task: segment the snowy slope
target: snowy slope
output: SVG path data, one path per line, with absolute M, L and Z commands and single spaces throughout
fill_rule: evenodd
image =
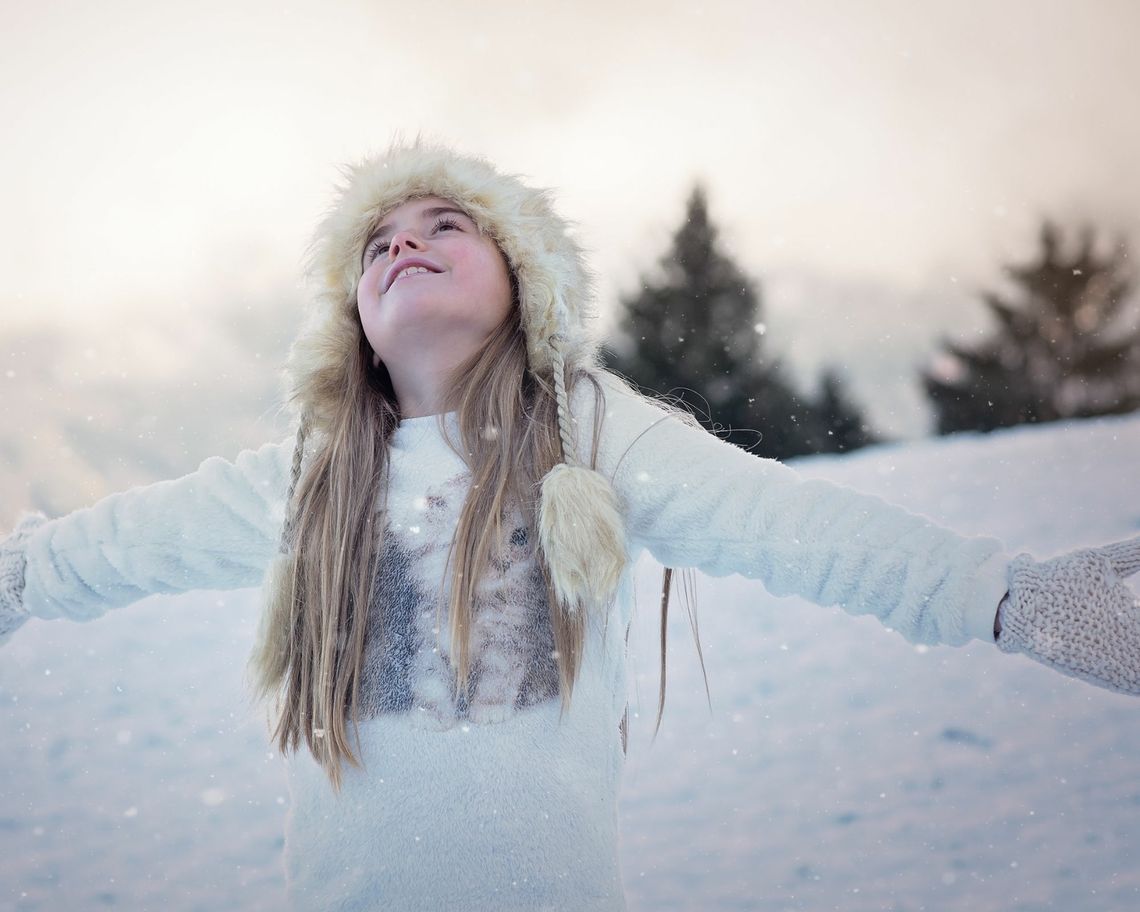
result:
M 713 701 L 710 714 L 683 606 L 674 595 L 670 626 L 669 686 L 665 719 L 656 743 L 650 743 L 657 690 L 656 608 L 661 569 L 646 561 L 639 569 L 639 615 L 632 643 L 637 692 L 622 806 L 624 871 L 631 910 L 1120 910 L 1140 908 L 1140 701 L 1092 688 L 978 642 L 963 648 L 916 648 L 874 621 L 791 598 L 777 599 L 743 578 L 698 579 L 698 617 Z M 282 764 L 243 693 L 243 665 L 254 631 L 257 593 L 247 592 L 150 599 L 88 625 L 32 622 L 0 653 L 0 719 L 5 745 L 0 768 L 0 910 L 267 910 L 280 908 L 283 886 L 280 859 L 286 798 Z M 1039 557 L 1140 533 L 1140 415 L 880 447 L 843 457 L 798 460 L 797 469 L 879 494 L 963 532 L 994 535 Z

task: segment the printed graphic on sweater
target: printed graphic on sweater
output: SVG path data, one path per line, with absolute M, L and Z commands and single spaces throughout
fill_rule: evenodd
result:
M 504 547 L 491 564 L 477 592 L 471 640 L 471 697 L 454 697 L 454 673 L 448 657 L 447 589 L 443 583 L 447 554 L 470 478 L 462 473 L 415 504 L 415 523 L 389 519 L 370 614 L 359 709 L 364 717 L 388 713 L 409 713 L 412 723 L 443 731 L 465 721 L 481 724 L 503 721 L 521 709 L 559 696 L 559 682 L 545 586 L 529 531 L 516 510 L 504 525 Z

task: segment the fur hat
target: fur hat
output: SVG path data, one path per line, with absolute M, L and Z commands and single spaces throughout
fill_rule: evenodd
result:
M 554 212 L 547 191 L 529 188 L 514 176 L 498 174 L 488 162 L 420 142 L 405 147 L 393 146 L 386 154 L 345 167 L 346 183 L 341 187 L 333 208 L 319 226 L 314 242 L 310 268 L 315 280 L 355 313 L 357 283 L 361 276 L 361 257 L 366 240 L 384 215 L 409 200 L 434 195 L 456 203 L 498 244 L 518 282 L 523 325 L 527 338 L 530 369 L 549 375 L 555 362 L 551 338 L 561 336 L 559 350 L 568 367 L 595 361 L 597 345 L 587 336 L 587 323 L 592 317 L 592 282 L 580 248 L 569 232 L 569 224 Z
M 605 603 L 614 591 L 626 559 L 621 514 L 611 484 L 599 474 L 583 466 L 576 451 L 565 380 L 569 370 L 597 368 L 598 347 L 588 331 L 593 312 L 592 279 L 568 223 L 554 212 L 548 191 L 528 186 L 516 176 L 500 173 L 487 161 L 419 140 L 343 168 L 345 181 L 314 236 L 308 270 L 318 295 L 309 325 L 294 344 L 289 363 L 295 397 L 302 414 L 289 491 L 290 502 L 299 477 L 304 440 L 310 428 L 325 428 L 338 394 L 346 353 L 360 342 L 356 296 L 364 245 L 384 214 L 410 200 L 430 196 L 445 198 L 464 210 L 501 249 L 517 284 L 521 321 L 526 338 L 529 370 L 553 381 L 564 460 L 542 479 L 538 514 L 539 539 L 555 591 L 566 610 L 573 612 L 583 605 Z M 277 586 L 288 562 L 290 521 L 282 534 Z

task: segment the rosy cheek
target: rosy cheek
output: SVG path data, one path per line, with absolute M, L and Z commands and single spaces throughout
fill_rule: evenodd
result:
M 358 285 L 358 301 L 373 298 L 377 295 L 380 270 L 374 267 L 371 267 L 364 272 Z

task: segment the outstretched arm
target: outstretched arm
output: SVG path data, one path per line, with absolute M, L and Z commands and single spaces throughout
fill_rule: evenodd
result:
M 695 567 L 715 577 L 735 573 L 761 580 L 773 595 L 798 595 L 821 605 L 839 605 L 852 614 L 872 614 L 914 643 L 961 645 L 974 638 L 993 643 L 997 607 L 1007 588 L 1006 570 L 1011 558 L 997 538 L 963 536 L 884 500 L 826 480 L 804 478 L 787 465 L 747 453 L 626 392 L 620 384 L 606 376 L 607 413 L 599 445 L 598 468 L 612 480 L 623 506 L 632 547 L 648 549 L 665 566 Z M 594 393 L 587 383 L 575 388 L 580 429 L 588 433 Z
M 996 538 L 963 536 L 883 500 L 821 479 L 804 479 L 788 466 L 750 455 L 625 392 L 619 383 L 607 378 L 607 424 L 599 444 L 599 469 L 612 479 L 626 513 L 630 538 L 666 565 L 696 567 L 715 576 L 735 572 L 762 580 L 774 595 L 796 594 L 823 605 L 837 605 L 854 614 L 871 613 L 912 642 L 961 645 L 973 638 L 996 643 L 1003 652 L 1021 652 L 1065 674 L 1122 693 L 1140 695 L 1140 600 L 1123 579 L 1140 571 L 1140 538 L 1077 550 L 1040 563 L 1027 553 L 1012 556 Z M 589 397 L 577 390 L 579 414 L 591 414 Z
M 214 456 L 189 475 L 111 495 L 92 506 L 43 523 L 32 522 L 4 542 L 3 552 L 13 578 L 0 612 L 20 620 L 27 616 L 88 620 L 150 594 L 183 592 L 195 589 L 231 589 L 258 584 L 276 548 L 283 515 L 293 439 L 243 452 L 232 462 Z M 13 587 L 22 582 L 18 605 L 14 604 Z

